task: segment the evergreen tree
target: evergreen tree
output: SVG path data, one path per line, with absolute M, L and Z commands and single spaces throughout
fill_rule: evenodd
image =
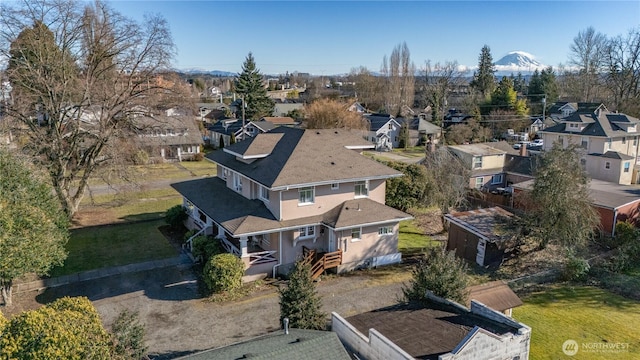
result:
M 410 138 L 409 135 L 409 131 L 408 127 L 405 122 L 401 126 L 399 137 L 399 142 L 398 147 L 400 148 L 404 148 L 406 149 L 409 145 Z
M 536 69 L 532 75 L 530 79 L 528 88 L 529 100 L 532 103 L 536 103 L 541 102 L 544 97 L 544 88 L 541 76 L 540 77 L 540 72 Z
M 532 222 L 530 227 L 540 240 L 539 247 L 543 248 L 552 241 L 568 247 L 577 247 L 584 246 L 592 235 L 599 222 L 598 215 L 591 202 L 589 192 L 589 179 L 587 174 L 580 163 L 580 154 L 574 145 L 564 149 L 559 143 L 555 143 L 551 150 L 545 152 L 537 169 L 530 200 L 531 215 L 528 219 Z
M 290 326 L 294 328 L 324 330 L 326 326 L 325 314 L 321 312 L 321 300 L 316 291 L 315 286 L 311 277 L 311 270 L 310 265 L 299 262 L 295 263 L 295 268 L 291 273 L 287 287 L 279 290 L 280 296 L 280 321 L 281 325 L 284 318 L 288 318 L 290 322 Z
M 267 90 L 263 84 L 262 75 L 256 67 L 255 61 L 251 51 L 246 58 L 242 66 L 242 72 L 235 82 L 235 91 L 243 98 L 245 109 L 245 118 L 256 120 L 264 116 L 270 116 L 274 108 L 274 103 L 267 95 Z
M 552 67 L 548 67 L 541 71 L 541 80 L 543 85 L 544 93 L 546 96 L 546 102 L 547 106 L 550 106 L 557 101 L 559 97 L 559 93 L 558 84 L 556 78 L 555 72 Z
M 430 248 L 425 255 L 425 256 L 413 270 L 413 275 L 408 286 L 403 286 L 404 301 L 418 301 L 422 302 L 427 301 L 426 292 L 431 291 L 434 295 L 460 303 L 464 303 L 467 297 L 467 293 L 466 288 L 468 284 L 468 277 L 466 273 L 467 267 L 463 259 L 457 258 L 454 251 L 447 252 L 442 248 Z
M 224 142 L 224 138 L 223 135 L 220 135 L 219 140 L 219 146 L 218 146 L 220 149 L 224 148 L 225 144 Z
M 517 76 L 513 79 L 514 88 L 518 94 L 526 94 L 527 92 L 527 86 L 526 81 L 521 72 L 518 72 Z
M 479 61 L 478 70 L 474 74 L 473 79 L 470 84 L 472 88 L 473 88 L 487 98 L 495 88 L 495 79 L 494 75 L 496 70 L 492 59 L 489 46 L 485 45 L 481 50 L 481 53 L 479 57 Z
M 506 77 L 503 77 L 491 95 L 489 106 L 482 107 L 486 110 L 494 111 L 499 110 L 506 110 L 512 112 L 516 115 L 520 116 L 528 114 L 529 111 L 524 100 L 518 98 L 511 79 Z

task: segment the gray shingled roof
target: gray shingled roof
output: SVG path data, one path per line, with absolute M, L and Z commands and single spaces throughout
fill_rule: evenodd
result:
M 217 177 L 210 177 L 171 184 L 172 187 L 218 224 L 222 225 L 230 234 L 237 237 L 243 235 L 266 232 L 273 232 L 281 229 L 318 224 L 325 224 L 333 228 L 355 227 L 367 224 L 393 222 L 411 218 L 409 214 L 379 203 L 367 198 L 357 199 L 347 201 L 321 215 L 299 218 L 279 222 L 260 200 L 249 200 L 226 186 L 225 181 Z
M 469 294 L 468 299 L 465 305 L 470 306 L 471 300 L 475 300 L 483 304 L 492 309 L 502 312 L 509 309 L 523 305 L 522 301 L 511 289 L 504 281 L 499 280 L 468 287 Z
M 461 342 L 474 327 L 478 326 L 495 334 L 501 335 L 510 332 L 515 333 L 518 329 L 490 321 L 452 307 L 428 303 L 426 307 L 421 307 L 414 304 L 403 304 L 375 310 L 346 318 L 346 320 L 365 336 L 369 335 L 369 329 L 375 329 L 403 350 L 415 358 L 420 359 L 438 359 L 439 355 L 450 352 Z
M 560 124 L 540 130 L 542 132 L 555 133 L 572 134 L 588 136 L 606 137 L 611 138 L 629 136 L 636 136 L 640 134 L 640 128 L 633 132 L 628 132 L 618 124 L 640 125 L 640 120 L 624 114 L 601 111 L 598 113 L 589 112 L 585 113 L 576 112 L 563 119 Z M 567 131 L 567 122 L 587 124 L 581 132 L 575 132 Z
M 519 174 L 529 176 L 534 176 L 536 168 L 538 166 L 540 157 L 536 156 L 527 156 L 511 155 L 507 155 L 505 161 L 504 172 Z
M 290 329 L 288 335 L 282 331 L 278 331 L 243 342 L 216 349 L 209 350 L 184 357 L 180 359 L 199 360 L 230 360 L 245 359 L 270 360 L 274 359 L 283 360 L 323 360 L 327 359 L 344 360 L 351 360 L 349 355 L 334 332 L 313 330 Z
M 634 159 L 634 157 L 615 151 L 609 150 L 603 154 L 595 153 L 591 153 L 587 155 L 605 158 L 615 159 L 622 160 L 630 160 Z
M 505 238 L 510 238 L 511 234 L 500 229 L 499 226 L 503 220 L 513 216 L 513 214 L 499 207 L 494 207 L 490 208 L 487 208 L 461 212 L 454 212 L 445 216 L 446 218 L 460 226 L 464 226 L 487 238 L 488 241 L 493 242 L 497 242 L 501 241 Z
M 267 155 L 271 154 L 276 145 L 280 140 L 284 134 L 270 133 L 265 133 L 260 136 L 253 141 L 243 141 L 239 143 L 239 146 L 233 148 L 234 152 L 235 152 L 244 156 L 250 156 Z
M 596 206 L 612 209 L 615 209 L 634 202 L 640 202 L 640 186 L 636 185 L 624 185 L 593 179 L 591 179 L 589 183 L 590 197 L 592 203 Z M 529 190 L 533 189 L 534 179 L 512 185 L 515 188 L 525 190 Z
M 139 116 L 134 119 L 134 124 L 139 135 L 137 141 L 142 144 L 151 146 L 166 145 L 190 145 L 203 143 L 202 135 L 193 118 L 186 116 L 176 116 L 154 115 L 152 116 Z M 164 134 L 166 130 L 173 131 L 175 135 Z M 162 135 L 150 136 L 158 130 Z
M 371 143 L 361 137 L 361 133 L 357 131 L 341 129 L 307 130 L 284 127 L 279 127 L 266 134 L 259 134 L 255 137 L 224 148 L 225 150 L 241 153 L 250 146 L 250 142 L 259 141 L 264 135 L 283 134 L 282 138 L 275 145 L 270 155 L 247 164 L 237 160 L 232 154 L 220 150 L 209 153 L 207 158 L 223 166 L 231 169 L 269 188 L 280 188 L 302 186 L 306 184 L 341 181 L 346 181 L 365 178 L 370 179 L 378 178 L 383 179 L 402 176 L 402 173 L 361 155 L 355 151 L 347 149 L 346 146 L 372 147 Z

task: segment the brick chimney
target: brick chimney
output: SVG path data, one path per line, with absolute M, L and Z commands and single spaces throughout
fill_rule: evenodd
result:
M 526 144 L 522 143 L 520 148 L 519 151 L 519 155 L 525 157 L 523 156 L 527 156 L 527 149 Z

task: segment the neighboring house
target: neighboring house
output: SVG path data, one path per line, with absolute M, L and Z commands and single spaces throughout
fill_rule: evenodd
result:
M 558 121 L 565 117 L 569 116 L 578 110 L 578 103 L 564 102 L 555 102 L 549 109 L 548 113 L 550 117 L 554 120 Z
M 178 358 L 185 360 L 209 360 L 266 359 L 295 360 L 301 359 L 310 360 L 323 360 L 327 359 L 338 360 L 351 360 L 346 350 L 334 332 L 315 330 L 292 329 L 277 331 L 242 342 L 215 349 L 207 350 Z
M 431 143 L 435 144 L 439 143 L 442 133 L 442 128 L 420 117 L 415 117 L 411 122 L 409 128 L 411 130 L 417 131 L 419 138 L 424 137 L 425 143 Z
M 540 160 L 540 156 L 527 156 L 507 154 L 505 158 L 504 166 L 503 168 L 505 176 L 506 186 L 510 186 L 522 182 L 534 179 L 535 172 Z
M 217 122 L 208 126 L 207 129 L 209 133 L 210 144 L 218 148 L 230 145 L 232 135 L 237 139 L 241 137 L 243 124 L 241 119 L 234 119 L 224 119 Z M 223 144 L 220 144 L 222 140 Z
M 447 248 L 448 252 L 454 250 L 457 256 L 476 263 L 482 267 L 501 260 L 505 249 L 505 241 L 511 238 L 513 234 L 505 229 L 503 226 L 513 214 L 499 207 L 489 208 L 446 214 L 445 218 L 449 225 Z
M 262 120 L 258 121 L 252 121 L 247 124 L 245 128 L 245 135 L 248 137 L 253 137 L 260 133 L 268 132 L 273 129 L 279 126 L 269 121 Z M 242 140 L 242 137 L 239 139 Z
M 402 173 L 361 155 L 359 151 L 374 147 L 362 138 L 360 132 L 341 129 L 306 130 L 282 126 L 211 153 L 205 157 L 217 164 L 217 176 L 171 184 L 183 197 L 183 204 L 189 216 L 185 226 L 213 236 L 230 252 L 239 256 L 245 262 L 247 276 L 286 274 L 297 260 L 304 258 L 316 265 L 325 261 L 340 272 L 362 267 L 377 266 L 400 262 L 401 254 L 398 250 L 398 236 L 399 222 L 413 217 L 405 213 L 385 205 L 385 179 L 402 176 Z M 325 269 L 320 268 L 315 277 Z
M 498 187 L 504 187 L 505 183 L 504 169 L 505 159 L 506 155 L 517 153 L 506 141 L 497 142 L 483 143 L 461 145 L 454 145 L 448 146 L 448 149 L 461 160 L 466 167 L 471 171 L 469 182 L 469 187 L 481 190 L 491 190 Z
M 546 116 L 545 115 L 544 120 L 541 115 L 540 117 L 531 117 L 530 120 L 531 122 L 528 128 L 528 133 L 531 134 L 535 134 L 543 130 L 548 127 L 552 126 L 557 125 L 557 123 L 552 117 Z
M 469 309 L 457 303 L 440 298 L 427 293 L 429 300 L 424 307 L 416 304 L 397 305 L 352 316 L 345 319 L 336 313 L 332 313 L 332 331 L 336 333 L 349 352 L 357 359 L 378 360 L 402 360 L 425 359 L 453 360 L 502 359 L 528 359 L 531 339 L 531 328 L 474 300 L 471 301 Z
M 609 112 L 603 105 L 585 104 L 578 111 L 562 119 L 558 125 L 547 128 L 539 133 L 544 141 L 543 150 L 550 150 L 555 143 L 559 143 L 565 148 L 572 144 L 581 148 L 581 161 L 590 177 L 595 179 L 627 185 L 636 182 L 640 179 L 638 175 L 639 154 L 640 120 L 624 114 Z
M 280 126 L 296 126 L 301 125 L 299 121 L 290 117 L 284 116 L 276 116 L 272 117 L 263 117 L 258 120 L 261 121 L 267 121 L 275 125 Z
M 468 287 L 468 300 L 466 304 L 467 306 L 471 306 L 471 301 L 474 300 L 494 310 L 502 313 L 510 317 L 512 316 L 512 309 L 523 305 L 522 301 L 511 289 L 504 281 L 499 280 Z
M 465 123 L 470 119 L 474 118 L 472 115 L 464 113 L 460 110 L 456 109 L 449 109 L 447 115 L 446 113 L 443 119 L 443 127 L 448 127 L 454 125 Z
M 192 116 L 177 116 L 155 115 L 150 115 L 146 116 L 136 116 L 134 119 L 137 135 L 137 141 L 142 149 L 146 151 L 151 158 L 158 158 L 164 160 L 175 160 L 180 161 L 193 159 L 200 152 L 201 146 L 204 143 L 202 135 Z
M 598 212 L 600 219 L 600 230 L 603 234 L 615 236 L 615 224 L 620 221 L 628 221 L 637 226 L 640 225 L 640 186 L 636 185 L 620 185 L 616 183 L 607 182 L 599 180 L 592 180 L 589 182 L 591 202 Z M 533 187 L 534 180 L 531 180 L 513 185 L 514 191 L 514 203 L 517 207 L 521 207 L 518 200 L 519 194 L 525 191 L 530 191 Z
M 367 109 L 358 102 L 357 101 L 353 103 L 346 109 L 349 111 L 363 114 L 366 113 L 367 113 Z
M 375 114 L 365 114 L 364 117 L 369 122 L 369 131 L 365 138 L 375 144 L 375 150 L 382 151 L 388 151 L 394 148 L 397 148 L 399 144 L 399 139 L 402 122 L 399 121 L 392 116 L 387 114 L 373 113 Z
M 274 109 L 272 115 L 275 117 L 283 117 L 288 115 L 291 111 L 298 110 L 302 111 L 304 108 L 304 103 L 298 100 L 288 99 L 276 99 L 275 102 Z
M 197 103 L 198 108 L 197 117 L 203 121 L 208 121 L 212 122 L 226 118 L 225 113 L 229 109 L 228 105 L 221 103 Z

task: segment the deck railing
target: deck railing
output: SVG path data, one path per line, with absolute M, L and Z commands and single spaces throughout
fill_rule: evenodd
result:
M 319 254 L 313 249 L 309 249 L 303 246 L 303 263 L 310 264 L 311 266 L 311 276 L 313 280 L 317 279 L 325 270 L 332 268 L 338 267 L 342 262 L 342 249 L 329 253 Z

